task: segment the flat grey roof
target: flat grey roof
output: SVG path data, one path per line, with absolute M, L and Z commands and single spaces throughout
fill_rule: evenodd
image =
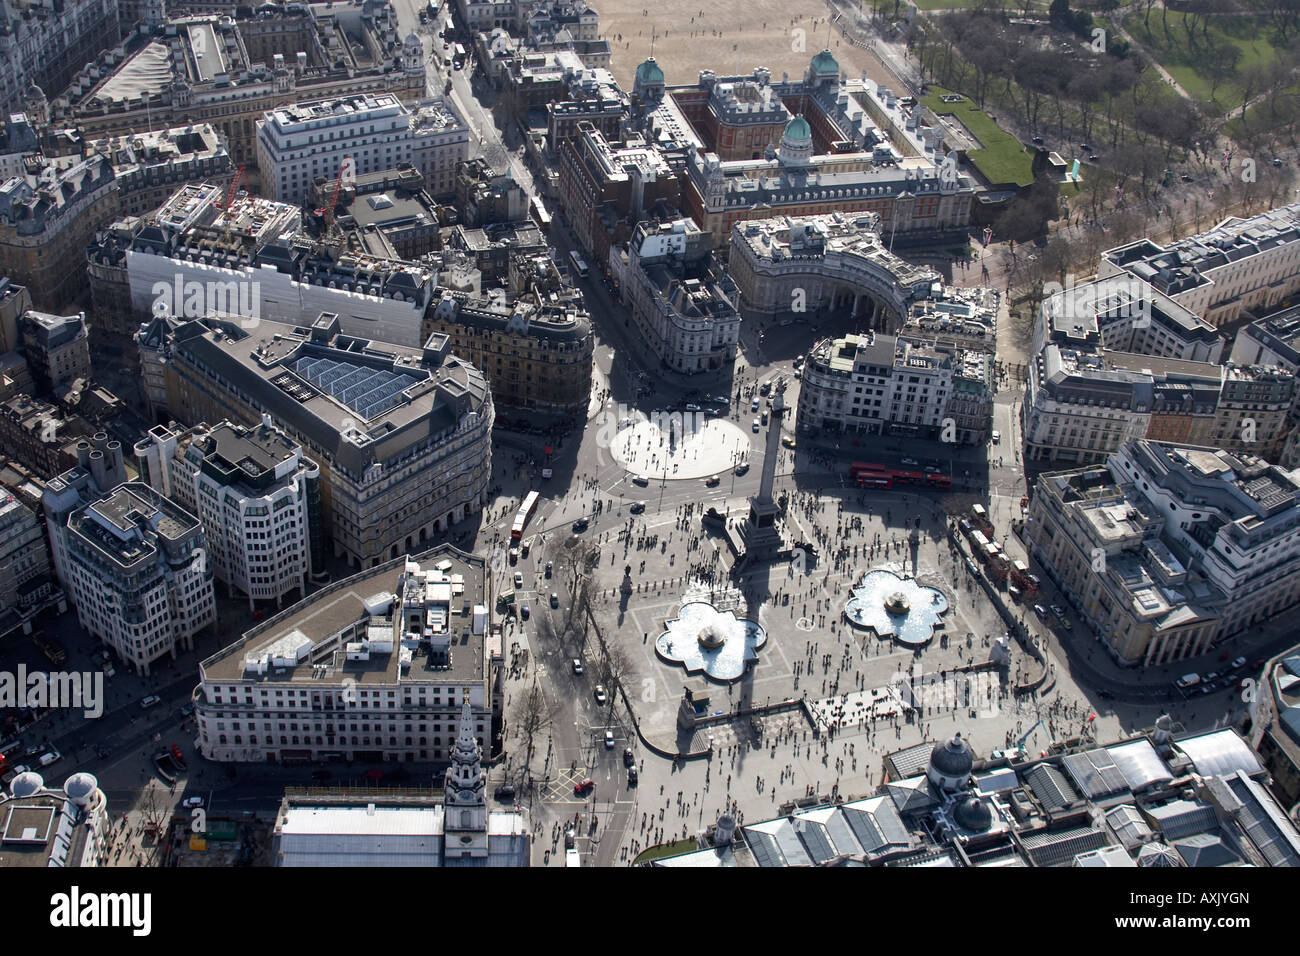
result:
M 400 596 L 399 580 L 409 556 L 403 556 L 328 586 L 247 632 L 241 639 L 201 663 L 203 680 L 241 680 L 255 677 L 255 672 L 245 672 L 245 658 L 263 653 L 280 641 L 299 633 L 315 645 L 368 616 L 363 602 L 384 591 Z M 486 635 L 474 635 L 471 617 L 456 614 L 465 602 L 471 607 L 487 602 L 485 562 L 446 544 L 410 558 L 426 570 L 445 560 L 452 563 L 447 573 L 464 576 L 464 595 L 452 597 L 452 616 L 446 627 L 451 640 L 451 667 L 430 667 L 426 652 L 417 652 L 404 676 L 400 667 L 400 634 L 395 635 L 393 653 L 373 655 L 369 661 L 344 661 L 337 670 L 362 685 L 395 684 L 403 678 L 417 680 L 475 681 L 484 678 Z M 257 679 L 269 682 L 310 682 L 314 675 L 310 658 L 293 667 L 271 668 Z

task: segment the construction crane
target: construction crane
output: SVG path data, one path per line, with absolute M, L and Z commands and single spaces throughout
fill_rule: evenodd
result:
M 339 170 L 328 206 L 316 209 L 316 214 L 322 217 L 326 231 L 328 231 L 332 223 L 335 209 L 345 176 L 351 172 L 352 160 L 350 156 L 344 156 L 340 164 Z
M 247 165 L 241 163 L 233 180 L 223 203 L 221 203 L 219 208 L 228 209 L 233 201 L 240 181 Z

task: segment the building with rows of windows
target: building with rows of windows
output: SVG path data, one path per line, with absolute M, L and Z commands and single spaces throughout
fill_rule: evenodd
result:
M 994 388 L 992 357 L 986 352 L 932 340 L 865 332 L 820 341 L 810 350 L 803 371 L 795 426 L 804 434 L 894 435 L 924 438 L 962 444 L 982 444 L 987 438 L 992 418 Z
M 1228 639 L 1292 609 L 1300 600 L 1300 477 L 1249 454 L 1141 439 L 1127 442 L 1099 466 L 1044 475 L 1038 480 L 1025 526 L 1025 544 L 1067 595 L 1117 662 L 1128 665 L 1153 666 L 1202 655 Z
M 336 557 L 346 557 L 353 567 L 370 567 L 416 549 L 485 505 L 491 470 L 491 434 L 495 410 L 487 381 L 477 368 L 451 353 L 447 335 L 433 334 L 420 350 L 343 335 L 338 315 L 323 312 L 310 329 L 263 320 L 250 330 L 236 320 L 204 319 L 171 327 L 157 350 L 141 350 L 147 378 L 162 374 L 169 413 L 184 424 L 229 419 L 255 428 L 266 415 L 320 467 L 322 513 Z
M 141 482 L 127 482 L 120 447 L 100 449 L 83 440 L 78 446 L 79 465 L 47 483 L 42 500 L 56 571 L 83 628 L 98 638 L 122 660 L 144 675 L 150 673 L 156 662 L 193 648 L 195 636 L 217 620 L 212 569 L 205 556 L 207 538 L 197 517 Z
M 266 196 L 283 202 L 300 203 L 311 195 L 314 180 L 355 177 L 410 164 L 423 176 L 426 188 L 432 195 L 451 195 L 455 192 L 457 164 L 468 158 L 469 129 L 447 100 L 425 100 L 410 109 L 394 94 L 357 95 L 282 107 L 269 112 L 257 124 L 257 160 Z
M 1300 292 L 1300 203 L 1269 210 L 1249 218 L 1230 217 L 1209 231 L 1162 246 L 1146 238 L 1103 252 L 1097 274 L 1100 280 L 1124 273 L 1140 279 L 1216 328 L 1246 315 L 1265 313 Z
M 200 753 L 216 761 L 449 761 L 456 745 L 458 717 L 466 700 L 471 710 L 464 729 L 484 748 L 492 751 L 493 715 L 501 710 L 487 634 L 491 582 L 484 560 L 445 545 L 417 556 L 405 555 L 332 584 L 255 627 L 235 643 L 202 662 L 194 696 Z
M 212 427 L 203 424 L 187 429 L 177 425 L 153 427 L 134 447 L 141 479 L 200 518 L 207 535 L 209 555 L 216 577 L 234 591 L 247 595 L 251 611 L 256 600 L 283 602 L 284 596 L 295 591 L 303 598 L 309 574 L 324 575 L 324 546 L 319 487 L 320 469 L 302 455 L 301 446 L 289 439 L 264 416 L 260 425 L 251 429 L 226 421 Z
M 1279 366 L 1219 364 L 1225 345 L 1218 330 L 1142 279 L 1121 275 L 1083 284 L 1051 296 L 1043 306 L 1029 370 L 1022 415 L 1026 460 L 1099 463 L 1128 440 L 1139 438 L 1220 447 L 1278 461 L 1296 419 L 1296 375 Z

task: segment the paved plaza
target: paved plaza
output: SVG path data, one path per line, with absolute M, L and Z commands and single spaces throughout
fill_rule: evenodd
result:
M 961 731 L 980 754 L 1021 742 L 1031 750 L 1085 731 L 1107 740 L 1124 733 L 1114 714 L 1087 721 L 1092 710 L 1075 688 L 1054 673 L 1042 699 L 1012 699 L 1006 687 L 1032 665 L 1015 649 L 1008 670 L 989 667 L 992 640 L 1004 630 L 982 591 L 950 552 L 934 499 L 895 492 L 864 494 L 834 487 L 800 490 L 800 482 L 786 476 L 776 490 L 791 495 L 788 511 L 817 543 L 820 558 L 802 573 L 790 562 L 753 569 L 734 585 L 722 582 L 722 543 L 699 529 L 700 504 L 683 502 L 673 511 L 639 520 L 601 543 L 600 588 L 596 617 L 607 638 L 628 651 L 633 665 L 625 680 L 641 738 L 664 753 L 714 750 L 711 758 L 672 763 L 640 750 L 645 774 L 620 816 L 630 821 L 618 859 L 663 840 L 688 835 L 731 807 L 758 818 L 775 813 L 777 804 L 814 794 L 869 795 L 880 781 L 884 753 Z M 700 600 L 758 621 L 768 635 L 753 667 L 735 683 L 712 682 L 665 661 L 655 653 L 655 641 L 684 605 Z M 933 640 L 915 650 L 845 624 L 841 615 L 852 585 L 879 568 L 939 589 L 951 606 Z M 680 733 L 676 721 L 684 686 L 692 689 L 706 722 L 693 732 Z M 806 705 L 755 718 L 728 714 L 806 698 Z M 634 592 L 625 601 L 619 591 L 624 564 L 631 564 Z

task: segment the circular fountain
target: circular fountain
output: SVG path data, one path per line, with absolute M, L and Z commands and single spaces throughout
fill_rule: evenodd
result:
M 891 570 L 877 569 L 865 574 L 859 584 L 853 588 L 844 610 L 844 617 L 853 628 L 873 631 L 880 639 L 890 639 L 905 646 L 918 647 L 928 643 L 948 608 L 948 600 L 938 589 L 918 584 L 914 579 L 902 578 Z
M 655 644 L 656 653 L 665 662 L 682 666 L 689 673 L 702 673 L 712 680 L 724 683 L 738 680 L 750 664 L 757 660 L 758 652 L 766 641 L 765 630 L 755 621 L 737 618 L 734 612 L 719 610 L 707 602 L 689 602 L 681 607 L 676 618 L 668 622 Z

